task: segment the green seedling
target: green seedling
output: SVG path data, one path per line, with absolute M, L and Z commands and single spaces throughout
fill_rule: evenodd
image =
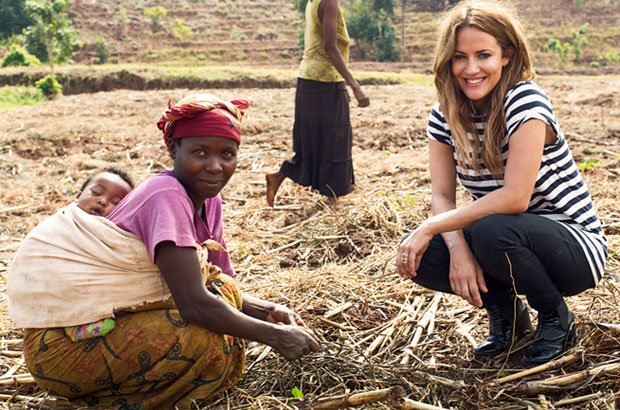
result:
M 578 165 L 578 169 L 581 171 L 586 170 L 600 166 L 602 164 L 600 160 L 596 159 L 588 159 L 583 161 Z

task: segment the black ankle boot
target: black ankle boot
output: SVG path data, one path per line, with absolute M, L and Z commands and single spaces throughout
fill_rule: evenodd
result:
M 513 334 L 513 321 L 514 315 L 513 311 L 514 303 L 514 295 L 509 300 L 502 305 L 491 305 L 486 308 L 489 321 L 489 338 L 474 348 L 474 355 L 482 357 L 494 357 L 508 350 L 512 344 Z M 531 324 L 527 308 L 521 300 L 517 297 L 516 309 L 517 313 L 517 317 L 515 325 L 515 340 L 521 338 L 526 331 L 530 328 Z
M 528 347 L 524 352 L 523 357 L 523 361 L 530 363 L 544 363 L 563 353 L 566 349 L 567 345 L 574 337 L 574 318 L 571 312 L 563 301 L 554 311 L 539 313 L 538 324 L 534 339 L 539 339 Z

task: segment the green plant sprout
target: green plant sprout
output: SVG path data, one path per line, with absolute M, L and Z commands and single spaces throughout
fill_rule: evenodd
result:
M 250 254 L 250 252 L 245 243 L 237 242 L 235 243 L 236 247 L 236 258 L 238 261 L 242 261 L 246 259 Z
M 393 194 L 392 196 L 395 200 L 395 207 L 397 211 L 398 212 L 402 212 L 404 209 L 404 207 L 413 207 L 414 205 L 417 201 L 417 199 L 408 194 L 400 196 L 397 196 L 397 194 Z
M 583 160 L 578 166 L 579 171 L 587 170 L 600 166 L 602 163 L 600 160 L 596 159 L 585 159 L 587 160 Z

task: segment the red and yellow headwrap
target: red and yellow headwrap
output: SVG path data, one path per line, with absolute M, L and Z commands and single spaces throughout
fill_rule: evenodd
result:
M 178 138 L 204 136 L 211 136 L 229 138 L 235 140 L 239 145 L 240 141 L 240 125 L 244 112 L 249 106 L 249 101 L 242 100 L 225 101 L 211 94 L 204 93 L 186 96 L 173 106 L 169 104 L 169 108 L 163 114 L 157 124 L 158 128 L 164 132 L 164 140 L 167 146 L 169 138 Z

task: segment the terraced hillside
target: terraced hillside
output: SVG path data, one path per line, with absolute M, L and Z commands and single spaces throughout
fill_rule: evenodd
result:
M 219 61 L 250 61 L 254 63 L 269 62 L 275 59 L 285 60 L 289 57 L 297 57 L 296 34 L 301 23 L 296 11 L 292 9 L 292 2 L 255 0 L 218 1 L 214 0 L 149 1 L 117 0 L 94 1 L 90 0 L 74 0 L 67 10 L 74 24 L 81 32 L 81 40 L 87 45 L 76 57 L 76 61 L 87 61 L 95 56 L 94 43 L 98 37 L 104 37 L 114 55 L 122 62 L 142 61 L 146 62 L 184 60 L 188 59 Z M 144 14 L 144 10 L 158 5 L 166 9 L 166 16 L 161 19 L 162 30 L 153 32 L 150 20 Z M 177 38 L 172 34 L 177 18 L 193 31 L 192 37 Z
M 300 31 L 301 22 L 291 0 L 83 0 L 72 0 L 67 10 L 76 27 L 80 30 L 80 38 L 86 46 L 76 55 L 76 62 L 89 62 L 96 56 L 94 43 L 98 37 L 104 37 L 113 57 L 120 62 L 175 62 L 202 64 L 207 62 L 234 61 L 256 65 L 297 64 L 300 54 L 297 45 L 297 36 Z M 581 7 L 570 0 L 514 0 L 533 48 L 537 66 L 548 69 L 573 68 L 573 64 L 562 63 L 558 55 L 546 50 L 545 46 L 552 37 L 563 43 L 573 43 L 573 33 L 586 23 L 590 23 L 586 33 L 587 45 L 582 46 L 582 62 L 576 66 L 587 69 L 594 60 L 599 67 L 613 67 L 618 65 L 613 59 L 620 51 L 620 3 L 616 0 L 587 0 Z M 420 11 L 420 3 L 410 2 L 405 13 L 405 46 L 401 62 L 422 69 L 428 69 L 435 42 L 435 32 L 438 12 Z M 163 7 L 167 13 L 161 19 L 161 30 L 154 32 L 144 11 L 155 6 Z M 175 22 L 179 19 L 192 31 L 192 36 L 174 37 Z M 402 19 L 400 5 L 397 1 L 395 21 L 399 44 L 402 40 Z M 352 0 L 341 0 L 346 13 Z M 359 59 L 353 45 L 352 60 Z

